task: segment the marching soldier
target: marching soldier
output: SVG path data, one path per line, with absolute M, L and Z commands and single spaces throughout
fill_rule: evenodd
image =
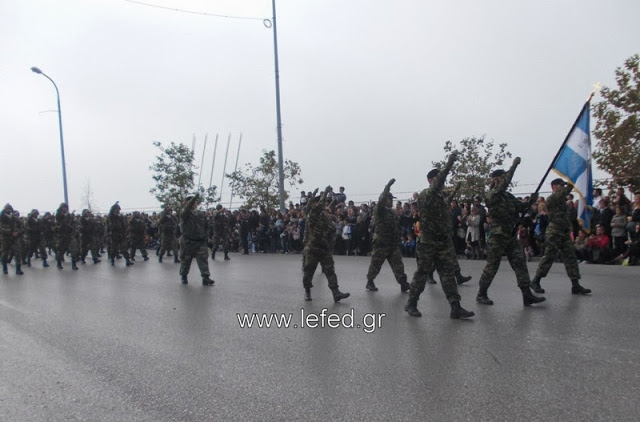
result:
M 94 264 L 101 262 L 98 258 L 98 250 L 96 238 L 97 227 L 99 223 L 94 218 L 93 214 L 87 209 L 83 209 L 80 221 L 81 245 L 81 259 L 82 263 L 86 263 L 86 257 L 90 251 Z
M 367 275 L 367 280 L 366 289 L 372 291 L 378 290 L 373 281 L 379 273 L 382 265 L 387 260 L 400 287 L 402 292 L 406 292 L 410 289 L 410 285 L 407 281 L 399 243 L 400 235 L 400 218 L 393 208 L 393 196 L 390 192 L 390 187 L 395 183 L 395 179 L 391 179 L 385 187 L 374 210 L 374 216 L 375 232 L 373 242 L 373 248 L 370 265 Z
M 129 221 L 130 251 L 130 256 L 131 260 L 134 260 L 136 250 L 140 250 L 142 256 L 145 262 L 149 260 L 145 244 L 146 223 L 144 219 L 138 211 L 134 211 L 131 220 Z
M 111 261 L 111 265 L 115 266 L 115 259 L 119 253 L 125 258 L 127 267 L 134 265 L 130 258 L 128 251 L 127 230 L 128 226 L 125 217 L 120 214 L 121 208 L 118 201 L 111 207 L 107 221 L 107 233 L 109 241 L 109 246 L 108 255 Z
M 6 204 L 0 214 L 0 244 L 2 251 L 2 258 L 3 274 L 8 274 L 8 264 L 11 253 L 15 259 L 16 271 L 16 275 L 22 275 L 23 273 L 21 269 L 22 259 L 21 239 L 24 229 L 21 221 L 16 216 L 12 207 L 10 204 Z
M 163 211 L 159 221 L 160 243 L 160 247 L 158 251 L 159 261 L 162 264 L 164 253 L 173 251 L 174 259 L 174 263 L 180 262 L 178 256 L 176 234 L 177 233 L 178 221 L 175 215 L 174 215 L 171 207 L 167 205 Z
M 72 270 L 78 270 L 76 263 L 79 259 L 80 255 L 80 250 L 77 237 L 78 233 L 75 220 L 75 216 L 69 213 L 67 204 L 62 202 L 56 212 L 56 251 L 57 269 L 63 269 L 62 263 L 64 259 L 64 256 L 68 251 L 72 259 Z
M 28 215 L 26 224 L 27 240 L 27 266 L 31 267 L 31 257 L 35 254 L 39 253 L 43 261 L 43 267 L 48 267 L 47 259 L 48 255 L 44 246 L 43 231 L 43 227 L 44 219 L 39 219 L 39 212 L 37 209 L 33 209 Z
M 313 197 L 309 202 L 307 206 L 308 211 L 306 232 L 307 238 L 303 258 L 303 285 L 305 289 L 305 300 L 310 301 L 311 299 L 312 278 L 319 263 L 322 267 L 322 271 L 328 279 L 328 285 L 332 292 L 335 303 L 349 297 L 350 293 L 344 293 L 339 290 L 337 278 L 334 267 L 334 261 L 331 252 L 333 248 L 330 243 L 333 238 L 330 231 L 335 232 L 335 228 L 331 230 L 332 224 L 329 217 L 326 212 L 327 201 L 326 194 L 332 190 L 328 187 L 319 197 Z
M 530 279 L 523 251 L 517 239 L 516 227 L 519 221 L 520 214 L 523 203 L 507 190 L 517 167 L 521 162 L 520 157 L 516 157 L 510 169 L 506 172 L 501 169 L 493 171 L 490 175 L 492 179 L 492 186 L 485 201 L 491 212 L 492 222 L 489 241 L 490 247 L 486 264 L 479 281 L 479 291 L 475 300 L 481 304 L 492 305 L 493 301 L 488 296 L 487 292 L 499 268 L 502 257 L 506 255 L 515 273 L 518 286 L 522 290 L 523 304 L 527 306 L 545 301 L 545 297 L 538 297 L 532 294 L 530 286 Z M 537 195 L 533 195 L 534 201 Z
M 420 295 L 424 290 L 427 279 L 427 273 L 433 263 L 439 275 L 442 287 L 451 307 L 450 317 L 454 319 L 467 318 L 474 316 L 473 312 L 468 311 L 461 307 L 455 275 L 455 250 L 450 232 L 450 218 L 449 206 L 443 192 L 445 180 L 459 154 L 455 150 L 449 157 L 446 167 L 441 171 L 437 169 L 431 170 L 427 176 L 430 187 L 424 190 L 419 194 L 418 201 L 420 216 L 420 230 L 419 241 L 417 245 L 418 268 L 414 274 L 411 286 L 409 299 L 404 310 L 412 316 L 417 317 L 423 316 L 417 308 L 417 304 Z
M 229 249 L 229 218 L 221 204 L 218 204 L 215 211 L 212 216 L 214 233 L 213 236 L 212 255 L 212 259 L 215 260 L 215 255 L 219 245 L 222 244 L 224 255 L 224 260 L 230 260 L 228 255 Z
M 210 277 L 208 262 L 207 238 L 209 229 L 208 225 L 208 221 L 205 214 L 197 210 L 199 197 L 198 193 L 194 196 L 188 197 L 180 212 L 182 234 L 180 238 L 180 274 L 182 283 L 187 285 L 188 281 L 187 277 L 193 260 L 195 258 L 201 274 L 203 286 L 211 286 L 215 283 Z

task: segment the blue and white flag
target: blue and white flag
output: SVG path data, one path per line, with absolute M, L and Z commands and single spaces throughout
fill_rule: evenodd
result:
M 590 125 L 590 103 L 588 100 L 584 106 L 573 127 L 569 133 L 555 161 L 551 168 L 561 177 L 574 186 L 574 192 L 578 197 L 577 217 L 582 221 L 585 230 L 590 230 L 591 211 L 586 207 L 592 205 L 593 183 L 592 179 L 591 158 Z

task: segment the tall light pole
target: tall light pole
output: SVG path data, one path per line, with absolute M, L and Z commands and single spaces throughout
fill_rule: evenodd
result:
M 280 211 L 285 212 L 285 199 L 284 180 L 283 161 L 282 138 L 282 130 L 280 106 L 279 68 L 278 61 L 277 31 L 276 20 L 276 11 L 275 0 L 272 0 L 273 19 L 272 17 L 274 44 L 275 79 L 276 93 L 277 132 L 278 144 L 279 181 L 279 193 Z
M 66 173 L 66 169 L 64 147 L 63 135 L 61 115 L 60 101 L 60 97 L 58 88 L 54 81 L 50 77 L 44 73 L 37 67 L 31 67 L 31 71 L 38 74 L 42 75 L 51 81 L 56 91 L 57 97 L 57 103 L 59 126 L 59 132 L 61 153 L 62 167 L 63 180 L 64 196 L 64 201 L 69 207 L 67 184 Z

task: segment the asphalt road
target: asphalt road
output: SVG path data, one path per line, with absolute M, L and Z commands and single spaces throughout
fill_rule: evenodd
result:
M 221 254 L 211 268 L 215 287 L 202 287 L 194 261 L 188 286 L 180 285 L 177 264 L 152 260 L 126 269 L 123 262 L 81 265 L 80 270 L 28 267 L 23 276 L 0 275 L 0 421 L 516 421 L 520 420 L 577 421 L 637 421 L 640 409 L 640 267 L 582 265 L 583 285 L 595 291 L 590 297 L 572 295 L 562 264 L 555 264 L 543 284 L 548 302 L 524 309 L 511 267 L 504 261 L 489 293 L 496 305 L 489 307 L 474 303 L 483 262 L 461 260 L 463 273 L 473 275 L 473 280 L 460 288 L 464 307 L 477 313 L 471 320 L 452 320 L 440 285 L 428 285 L 419 303 L 423 318 L 411 318 L 402 310 L 408 295 L 401 293 L 386 263 L 377 281 L 379 292 L 364 291 L 368 257 L 335 257 L 341 290 L 351 292 L 351 297 L 336 305 L 319 269 L 314 279 L 313 302 L 303 302 L 300 255 L 231 255 L 232 260 L 224 263 Z M 298 328 L 240 328 L 237 314 L 285 313 Z M 345 323 L 339 328 L 302 327 L 302 311 L 320 316 L 323 308 Z M 415 260 L 404 260 L 410 278 L 415 268 Z

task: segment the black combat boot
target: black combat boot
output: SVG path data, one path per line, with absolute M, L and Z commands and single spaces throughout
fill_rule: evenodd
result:
M 488 293 L 487 295 L 488 287 L 489 286 L 480 286 L 476 299 L 477 303 L 478 303 L 486 305 L 492 305 L 495 303 L 490 299 L 488 297 Z
M 344 293 L 340 291 L 338 287 L 336 287 L 331 289 L 333 294 L 334 302 L 340 302 L 340 300 L 348 298 L 350 295 L 350 293 Z
M 461 272 L 459 271 L 458 270 L 455 274 L 456 281 L 458 285 L 460 285 L 470 280 L 471 280 L 472 277 L 470 276 L 462 276 Z
M 528 287 L 521 288 L 523 299 L 524 306 L 529 306 L 538 303 L 543 302 L 547 299 L 544 297 L 540 297 L 533 295 L 530 288 Z
M 111 265 L 114 266 L 115 266 L 115 260 L 112 256 L 111 261 Z
M 462 308 L 459 301 L 453 301 L 455 302 L 451 302 L 451 307 L 450 318 L 453 319 L 461 319 L 473 317 L 475 314 L 474 312 L 465 310 L 466 309 Z
M 530 285 L 532 290 L 536 293 L 545 293 L 545 291 L 541 286 L 540 284 L 541 278 L 536 275 L 531 281 L 531 283 Z
M 101 262 L 101 260 L 97 258 L 94 258 L 93 261 L 94 264 L 97 264 Z
M 18 264 L 16 264 L 16 275 L 22 275 L 24 274 L 22 270 L 21 271 L 21 266 Z
M 8 268 L 6 263 L 4 263 L 2 264 L 3 270 L 3 274 L 8 274 Z
M 433 277 L 434 275 L 434 271 L 429 271 L 427 275 L 427 283 L 432 284 L 437 284 L 437 283 Z
M 29 267 L 31 267 L 31 259 L 29 256 L 27 259 L 26 265 Z
M 213 250 L 211 256 L 212 260 L 216 261 L 215 260 L 215 256 L 216 252 L 214 251 Z
M 76 261 L 74 260 L 72 260 L 72 270 L 78 270 L 78 268 L 76 264 Z
M 309 288 L 305 288 L 305 295 L 304 300 L 306 301 L 310 301 L 312 300 L 311 293 L 311 289 Z
M 134 264 L 130 259 L 126 259 L 126 265 L 127 267 L 135 265 Z
M 410 297 L 407 303 L 404 308 L 405 311 L 411 316 L 416 317 L 420 317 L 422 316 L 421 312 L 417 309 L 417 304 L 418 300 L 412 297 Z
M 213 286 L 214 282 L 214 280 L 210 279 L 209 276 L 206 276 L 202 278 L 202 282 L 203 286 Z
M 188 284 L 188 282 L 187 275 L 182 275 L 181 278 L 181 283 L 184 284 Z
M 62 264 L 60 260 L 57 260 L 57 269 L 62 270 L 63 268 Z
M 583 287 L 579 284 L 579 280 L 571 280 L 572 286 L 572 294 L 580 294 L 582 295 L 591 294 L 591 289 L 587 289 Z
M 229 257 L 227 252 L 225 252 L 224 256 L 224 260 L 230 260 L 230 257 Z
M 177 255 L 175 255 L 174 258 L 174 263 L 179 263 L 181 262 Z
M 409 291 L 411 286 L 410 285 L 407 281 L 407 277 L 408 276 L 404 275 L 400 277 L 399 283 L 401 288 L 401 292 L 404 292 L 402 293 Z
M 48 265 L 46 258 L 44 261 L 43 259 L 43 267 L 49 267 L 49 263 Z
M 378 291 L 378 289 L 375 284 L 373 280 L 368 280 L 366 285 L 365 288 L 366 289 L 372 291 Z
M 146 261 L 150 260 L 149 259 L 148 255 L 144 255 L 146 256 L 143 256 L 143 260 Z
M 160 255 L 158 255 L 158 259 L 159 263 L 162 263 L 163 261 L 163 257 Z

